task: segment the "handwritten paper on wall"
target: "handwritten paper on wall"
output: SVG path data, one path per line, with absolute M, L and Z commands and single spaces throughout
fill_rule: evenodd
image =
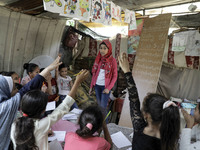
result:
M 137 51 L 136 57 L 133 68 L 133 74 L 139 94 L 140 101 L 142 102 L 147 93 L 152 92 L 156 92 L 158 81 L 159 79 L 162 62 L 165 45 L 167 39 L 170 22 L 171 18 L 171 14 L 163 14 L 153 18 L 148 18 L 144 20 L 144 26 L 141 34 L 140 41 Z M 119 124 L 122 126 L 126 126 L 130 127 L 131 125 L 130 118 L 127 118 L 127 114 L 128 112 L 130 117 L 129 103 L 126 103 L 126 105 L 124 104 L 121 115 Z M 125 123 L 129 121 L 129 124 Z
M 187 34 L 188 32 L 188 37 L 186 46 L 185 55 L 188 56 L 200 56 L 200 41 L 199 37 L 200 37 L 198 34 L 199 34 L 198 31 L 199 30 L 196 30 L 192 31 L 188 31 Z
M 178 33 L 175 33 L 174 37 L 173 38 L 172 47 L 172 51 L 185 51 L 187 40 L 188 36 L 187 32 L 182 32 Z
M 163 55 L 166 41 L 168 36 L 168 31 L 170 23 L 171 18 L 171 14 L 164 14 L 154 18 L 149 18 L 144 21 L 144 27 L 142 31 L 141 37 L 139 45 L 137 52 L 136 59 L 133 68 L 133 73 L 139 93 L 140 101 L 141 99 L 141 102 L 148 92 L 156 92 L 158 82 L 161 68 Z

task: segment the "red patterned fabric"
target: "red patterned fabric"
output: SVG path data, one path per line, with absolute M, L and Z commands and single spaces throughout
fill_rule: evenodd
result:
M 88 56 L 94 56 L 94 58 L 97 54 L 97 41 L 94 39 L 90 38 L 89 43 L 89 51 Z
M 128 60 L 130 64 L 133 64 L 135 59 L 135 56 L 137 55 L 133 54 L 128 54 Z
M 194 56 L 194 60 L 193 67 L 195 69 L 199 69 L 199 56 Z
M 174 51 L 172 51 L 172 46 L 173 38 L 170 38 L 169 41 L 168 55 L 168 63 L 173 64 L 174 64 Z
M 115 58 L 119 58 L 118 57 L 120 54 L 120 48 L 121 38 L 121 34 L 117 34 L 116 36 L 116 40 L 115 51 Z M 116 59 L 117 63 L 118 65 L 118 59 Z

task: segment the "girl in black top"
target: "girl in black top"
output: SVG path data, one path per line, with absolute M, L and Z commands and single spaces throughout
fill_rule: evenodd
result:
M 144 98 L 141 112 L 140 107 L 140 103 L 136 86 L 134 80 L 130 71 L 129 64 L 126 54 L 124 52 L 122 59 L 118 58 L 120 66 L 125 74 L 125 77 L 127 81 L 127 86 L 129 94 L 130 110 L 131 118 L 134 130 L 134 135 L 132 143 L 132 149 L 135 150 L 175 150 L 178 141 L 180 128 L 180 117 L 178 107 L 172 102 L 167 100 L 165 97 L 155 93 L 150 93 Z

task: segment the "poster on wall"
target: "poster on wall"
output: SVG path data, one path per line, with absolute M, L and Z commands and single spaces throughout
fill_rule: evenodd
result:
M 126 23 L 130 23 L 130 10 L 126 9 L 124 10 L 125 14 L 124 21 Z
M 62 10 L 64 6 L 64 0 L 43 0 L 44 10 L 55 13 L 60 13 Z
M 112 21 L 111 10 L 111 4 L 106 1 L 108 0 L 103 0 L 103 19 L 102 23 L 105 25 L 112 25 Z
M 102 0 L 92 0 L 91 15 L 91 21 L 94 22 L 101 23 L 103 19 L 102 16 L 103 18 L 103 11 Z
M 135 30 L 130 30 L 130 29 L 129 27 L 128 38 L 128 48 L 127 53 L 130 54 L 134 54 L 136 51 L 138 47 L 141 33 L 142 31 L 144 20 L 145 19 L 137 19 L 136 23 L 137 27 L 137 29 Z
M 188 36 L 188 32 L 187 31 L 185 32 L 175 33 L 174 38 L 173 36 L 172 51 L 185 51 L 187 40 Z
M 196 37 L 196 32 L 198 32 L 198 30 L 193 30 L 191 31 L 187 31 L 188 35 L 186 47 L 185 54 L 187 56 L 200 56 L 200 41 L 197 37 L 196 39 L 197 35 Z
M 77 18 L 81 20 L 83 20 L 89 22 L 90 20 L 91 5 L 91 1 L 89 0 L 69 0 L 65 1 L 64 7 L 61 13 L 59 14 L 62 16 L 70 17 L 73 18 Z
M 112 18 L 113 18 L 119 21 L 120 23 L 121 21 L 121 7 L 117 5 L 112 2 L 111 3 L 111 12 Z
M 137 29 L 136 19 L 135 16 L 135 12 L 134 11 L 130 11 L 130 22 L 129 27 L 130 25 L 129 30 L 133 30 Z

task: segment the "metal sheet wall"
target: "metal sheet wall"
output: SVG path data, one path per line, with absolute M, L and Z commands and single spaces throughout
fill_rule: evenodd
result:
M 66 20 L 55 20 L 51 19 L 39 18 L 33 16 L 25 15 L 21 13 L 12 12 L 7 9 L 0 7 L 0 71 L 14 71 L 21 75 L 23 71 L 23 64 L 29 61 L 35 57 L 41 55 L 46 55 L 50 56 L 54 58 L 57 56 L 63 31 L 65 26 Z

